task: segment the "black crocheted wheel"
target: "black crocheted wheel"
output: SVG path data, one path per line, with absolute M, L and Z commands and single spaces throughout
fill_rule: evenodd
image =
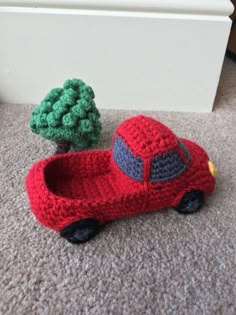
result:
M 181 200 L 180 204 L 174 208 L 176 211 L 182 214 L 191 214 L 195 212 L 199 211 L 202 206 L 204 202 L 204 194 L 202 191 L 198 190 L 193 190 L 186 193 Z
M 74 222 L 71 224 L 67 226 L 60 231 L 60 235 L 72 243 L 82 243 L 88 241 L 95 236 L 98 232 L 99 226 L 99 222 L 95 219 L 89 218 Z

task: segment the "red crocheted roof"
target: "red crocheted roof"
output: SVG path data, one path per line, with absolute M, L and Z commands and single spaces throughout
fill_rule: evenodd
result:
M 172 149 L 177 146 L 177 141 L 176 137 L 172 131 L 167 127 L 158 121 L 154 120 L 153 118 L 141 115 L 139 115 L 126 120 L 116 129 L 116 134 L 120 136 L 125 142 L 136 156 L 149 157 L 166 152 Z

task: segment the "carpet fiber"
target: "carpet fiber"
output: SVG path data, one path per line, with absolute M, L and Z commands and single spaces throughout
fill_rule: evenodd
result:
M 0 178 L 1 182 L 0 189 L 1 214 L 0 227 L 0 313 L 6 315 L 53 314 L 73 315 L 82 314 L 100 315 L 183 314 L 236 314 L 236 165 L 236 91 L 235 86 L 236 64 L 226 59 L 224 66 L 214 111 L 208 114 L 153 112 L 147 113 L 172 128 L 177 135 L 192 139 L 204 147 L 218 167 L 217 189 L 206 201 L 205 206 L 199 213 L 185 217 L 170 209 L 150 214 L 144 214 L 110 223 L 106 225 L 98 236 L 88 243 L 79 246 L 68 243 L 55 232 L 40 225 L 31 213 L 24 186 L 24 182 L 27 171 L 36 161 L 52 154 L 55 148 L 52 143 L 30 132 L 28 122 L 33 106 L 25 105 L 0 105 L 1 151 Z M 129 111 L 112 111 L 102 110 L 103 134 L 99 148 L 110 148 L 112 132 L 123 120 L 136 113 Z

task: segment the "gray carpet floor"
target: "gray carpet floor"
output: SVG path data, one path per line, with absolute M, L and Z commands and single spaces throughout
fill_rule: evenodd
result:
M 180 136 L 190 138 L 204 147 L 218 167 L 217 189 L 206 201 L 205 206 L 199 213 L 185 217 L 170 209 L 150 214 L 144 214 L 107 224 L 100 234 L 90 242 L 79 246 L 73 245 L 60 238 L 57 233 L 40 225 L 31 213 L 24 185 L 25 176 L 30 167 L 38 160 L 53 154 L 54 148 L 53 144 L 30 132 L 28 123 L 33 105 L 0 105 L 1 155 L 0 174 L 0 197 L 1 209 L 0 232 L 0 314 L 8 315 L 51 314 L 131 315 L 150 314 L 236 314 L 236 136 L 236 64 L 226 59 L 224 66 L 214 111 L 208 114 L 161 112 L 149 112 L 148 114 L 164 122 Z M 114 111 L 102 110 L 103 132 L 101 142 L 97 148 L 110 148 L 112 132 L 122 120 L 136 113 L 128 111 Z

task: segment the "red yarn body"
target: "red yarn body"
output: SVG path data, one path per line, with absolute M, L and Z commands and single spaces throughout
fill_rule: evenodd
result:
M 115 132 L 114 137 L 119 136 L 130 150 L 134 156 L 142 158 L 143 164 L 143 180 L 133 179 L 122 171 L 115 161 L 111 150 L 102 150 L 70 153 L 51 157 L 38 162 L 31 169 L 26 180 L 26 186 L 32 210 L 37 218 L 42 224 L 55 230 L 59 231 L 71 223 L 86 218 L 93 218 L 98 220 L 101 224 L 113 220 L 143 212 L 155 211 L 161 209 L 178 205 L 185 192 L 195 189 L 200 190 L 207 194 L 211 193 L 215 186 L 215 178 L 210 174 L 208 164 L 208 157 L 206 153 L 200 146 L 186 139 L 180 139 L 187 148 L 190 154 L 190 160 L 187 164 L 186 157 L 178 146 L 177 139 L 171 130 L 159 122 L 151 118 L 143 116 L 137 116 L 129 119 L 122 123 Z M 161 155 L 172 150 L 176 150 L 188 167 L 179 175 L 169 180 L 158 182 L 150 182 L 151 162 L 157 154 Z

